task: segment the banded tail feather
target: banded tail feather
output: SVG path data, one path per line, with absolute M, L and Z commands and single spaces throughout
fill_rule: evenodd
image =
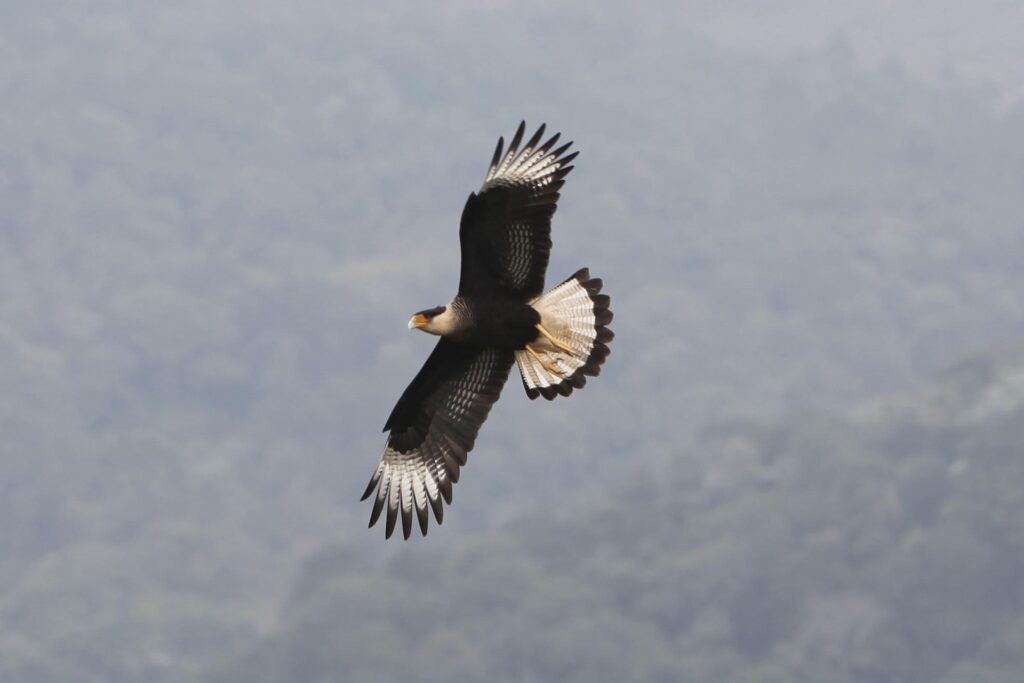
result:
M 537 355 L 525 349 L 514 352 L 528 398 L 533 399 L 539 396 L 551 401 L 558 395 L 569 396 L 574 388 L 579 389 L 585 385 L 587 376 L 597 376 L 610 351 L 607 345 L 615 336 L 607 326 L 613 317 L 608 296 L 600 293 L 603 285 L 602 279 L 590 278 L 589 268 L 583 268 L 556 287 L 533 300 L 530 304 L 541 314 L 541 323 L 548 332 L 572 349 L 572 353 L 559 349 L 542 336 L 531 346 Z M 553 373 L 545 364 L 558 371 Z

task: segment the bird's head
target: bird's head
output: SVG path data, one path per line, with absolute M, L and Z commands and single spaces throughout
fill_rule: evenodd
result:
M 419 329 L 426 332 L 437 335 L 443 334 L 448 328 L 445 324 L 450 316 L 443 315 L 449 310 L 446 306 L 438 306 L 433 308 L 424 310 L 416 313 L 410 318 L 408 325 L 408 329 Z

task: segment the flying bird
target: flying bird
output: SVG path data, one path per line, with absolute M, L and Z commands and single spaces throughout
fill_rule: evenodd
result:
M 443 502 L 451 504 L 453 487 L 491 407 L 498 399 L 513 364 L 517 363 L 528 398 L 566 396 L 585 385 L 586 377 L 598 375 L 614 333 L 607 327 L 612 318 L 609 296 L 600 293 L 603 284 L 584 267 L 545 294 L 544 283 L 551 247 L 551 222 L 562 187 L 577 152 L 566 154 L 573 142 L 555 148 L 560 133 L 543 142 L 545 124 L 523 144 L 525 122 L 521 122 L 506 151 L 500 137 L 480 190 L 469 195 L 460 223 L 461 271 L 457 294 L 448 304 L 416 312 L 408 326 L 441 337 L 430 356 L 396 403 L 383 429 L 389 432 L 385 450 L 362 498 L 367 499 L 376 491 L 369 523 L 372 528 L 386 508 L 385 537 L 391 536 L 401 515 L 404 539 L 410 537 L 415 512 L 421 532 L 426 536 L 430 510 L 439 525 L 443 519 Z

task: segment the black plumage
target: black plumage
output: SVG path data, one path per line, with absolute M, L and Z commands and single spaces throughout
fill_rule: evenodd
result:
M 369 526 L 374 526 L 387 503 L 386 536 L 392 535 L 398 514 L 402 513 L 404 538 L 411 534 L 412 510 L 416 508 L 422 533 L 426 535 L 427 525 L 426 511 L 429 504 L 439 524 L 444 519 L 439 497 L 450 504 L 452 499 L 451 485 L 459 480 L 459 467 L 466 465 L 467 455 L 473 447 L 480 427 L 500 395 L 514 360 L 510 350 L 461 345 L 442 337 L 418 374 L 403 393 L 388 419 L 384 429 L 390 431 L 384 457 L 363 495 L 364 500 L 379 486 L 381 494 L 375 499 Z
M 533 304 L 542 294 L 551 245 L 550 229 L 559 194 L 576 153 L 566 154 L 572 142 L 556 148 L 558 133 L 542 144 L 544 124 L 522 145 L 526 123 L 520 124 L 506 151 L 500 138 L 481 189 L 467 199 L 460 222 L 461 270 L 458 293 L 449 306 L 439 306 L 414 315 L 409 325 L 441 336 L 433 352 L 397 402 L 383 429 L 389 432 L 386 449 L 362 499 L 375 495 L 370 521 L 372 527 L 386 510 L 385 536 L 391 537 L 400 516 L 405 539 L 411 535 L 414 511 L 422 533 L 427 534 L 429 510 L 441 524 L 444 504 L 452 501 L 452 489 L 491 407 L 497 401 L 518 353 L 538 343 L 541 315 Z M 587 361 L 563 382 L 582 387 L 582 374 L 594 374 L 606 355 L 610 330 L 585 348 Z M 592 311 L 595 321 L 609 316 L 606 297 Z M 531 398 L 541 392 L 547 399 L 552 388 L 526 388 Z
M 462 297 L 506 295 L 525 302 L 542 292 L 552 242 L 550 236 L 551 222 L 565 177 L 573 168 L 569 163 L 577 156 L 577 152 L 561 157 L 571 146 L 571 142 L 547 153 L 559 137 L 558 133 L 540 147 L 536 146 L 546 129 L 543 124 L 520 151 L 518 147 L 526 126 L 522 122 L 504 155 L 503 138 L 499 140 L 481 192 L 471 194 L 465 205 L 460 223 L 461 273 L 458 292 Z M 540 160 L 542 164 L 558 166 L 540 182 L 517 178 L 517 162 L 523 166 L 531 159 Z

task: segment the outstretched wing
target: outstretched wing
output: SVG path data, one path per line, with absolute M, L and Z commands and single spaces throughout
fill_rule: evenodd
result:
M 551 151 L 558 140 L 559 133 L 540 145 L 545 129 L 543 124 L 521 149 L 526 123 L 521 122 L 507 150 L 503 152 L 504 140 L 500 138 L 481 189 L 469 197 L 463 211 L 460 229 L 462 257 L 459 293 L 467 296 L 510 295 L 526 301 L 542 293 L 551 246 L 550 231 L 551 221 L 565 176 L 572 170 L 570 163 L 577 155 L 577 151 L 563 157 L 571 142 Z
M 384 454 L 363 495 L 364 500 L 377 490 L 369 525 L 373 527 L 386 505 L 386 537 L 392 536 L 400 509 L 404 537 L 408 540 L 412 529 L 412 515 L 415 508 L 422 534 L 427 535 L 428 504 L 440 525 L 444 516 L 441 498 L 450 505 L 452 497 L 452 484 L 458 481 L 460 467 L 464 466 L 480 427 L 499 396 L 514 361 L 513 352 L 499 349 L 462 347 L 442 338 L 420 371 L 398 401 L 383 429 L 390 431 Z

